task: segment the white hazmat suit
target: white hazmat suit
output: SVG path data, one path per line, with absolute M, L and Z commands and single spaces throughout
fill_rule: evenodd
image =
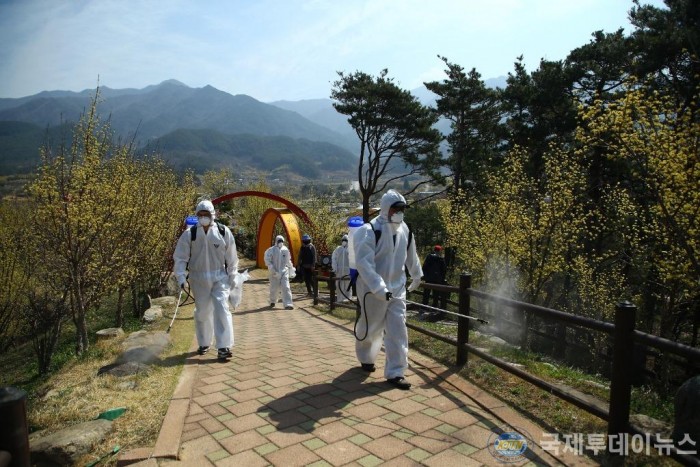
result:
M 284 238 L 279 234 L 275 240 L 275 245 L 267 249 L 264 255 L 264 260 L 269 272 L 270 289 L 269 292 L 269 302 L 272 307 L 276 303 L 280 288 L 282 292 L 283 307 L 289 308 L 293 307 L 292 294 L 289 281 L 291 273 L 294 278 L 293 265 L 289 249 L 284 244 Z
M 342 244 L 335 249 L 332 254 L 332 269 L 338 279 L 337 284 L 339 290 L 337 296 L 338 300 L 345 301 L 352 296 L 352 291 L 347 290 L 350 282 L 349 277 L 349 253 L 347 244 L 348 240 L 347 235 L 343 235 L 341 242 Z
M 403 377 L 408 365 L 408 337 L 406 325 L 406 305 L 404 301 L 406 294 L 406 275 L 403 267 L 407 267 L 413 281 L 410 287 L 412 291 L 419 285 L 422 272 L 415 246 L 415 240 L 409 241 L 409 228 L 403 221 L 392 223 L 389 218 L 389 209 L 397 202 L 405 203 L 405 198 L 395 190 L 390 190 L 382 196 L 380 206 L 380 215 L 356 230 L 353 237 L 356 266 L 359 276 L 357 282 L 357 295 L 362 308 L 362 313 L 357 324 L 357 336 L 366 336 L 365 340 L 356 340 L 356 355 L 361 364 L 374 364 L 384 340 L 386 359 L 384 375 L 387 380 Z M 378 242 L 374 230 L 382 231 Z M 387 302 L 386 293 L 391 292 L 393 298 Z
M 179 238 L 174 253 L 174 272 L 180 284 L 184 284 L 188 268 L 190 286 L 194 294 L 196 334 L 199 347 L 209 347 L 212 343 L 212 337 L 215 338 L 217 349 L 233 347 L 234 337 L 232 318 L 229 311 L 228 300 L 231 286 L 237 273 L 238 261 L 235 239 L 228 227 L 224 227 L 224 236 L 220 234 L 217 224 L 213 222 L 214 216 L 214 207 L 210 201 L 204 200 L 197 205 L 196 211 L 210 211 L 213 221 L 206 232 L 202 225 L 195 226 L 197 231 L 195 240 L 191 242 L 191 231 L 187 228 Z

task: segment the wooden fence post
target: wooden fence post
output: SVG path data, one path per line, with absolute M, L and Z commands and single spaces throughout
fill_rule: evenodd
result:
M 468 342 L 469 334 L 469 319 L 461 317 L 458 318 L 457 341 L 457 365 L 463 365 L 467 363 L 468 359 L 468 353 L 464 346 Z M 460 274 L 458 305 L 458 312 L 460 315 L 469 316 L 470 312 L 470 295 L 468 291 L 471 287 L 471 274 L 467 273 Z
M 27 402 L 27 395 L 25 391 L 14 387 L 7 386 L 0 388 L 0 416 L 4 421 L 0 427 L 0 451 L 4 451 L 9 454 L 12 462 L 8 465 L 17 466 L 30 466 L 30 445 L 28 435 L 27 412 L 26 406 Z
M 334 310 L 335 306 L 336 298 L 336 289 L 335 272 L 331 271 L 329 275 L 329 280 L 328 285 L 329 283 L 330 299 L 330 311 Z
M 632 374 L 634 367 L 634 332 L 636 316 L 636 306 L 626 300 L 617 304 L 615 311 L 612 373 L 610 389 L 610 394 L 608 428 L 608 435 L 617 435 L 629 432 L 629 418 Z

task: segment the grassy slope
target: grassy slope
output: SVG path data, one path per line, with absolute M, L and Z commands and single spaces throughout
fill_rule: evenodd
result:
M 96 376 L 102 366 L 112 363 L 121 351 L 120 345 L 124 338 L 92 343 L 89 353 L 78 358 L 72 355 L 70 335 L 66 336 L 55 362 L 53 372 L 45 377 L 37 377 L 30 349 L 25 346 L 10 355 L 0 356 L 0 372 L 3 376 L 2 385 L 12 385 L 20 387 L 28 392 L 28 410 L 27 414 L 30 433 L 47 434 L 74 424 L 94 419 L 101 413 L 111 408 L 126 407 L 126 413 L 114 421 L 113 430 L 107 438 L 78 464 L 84 465 L 95 460 L 118 444 L 122 450 L 154 445 L 189 349 L 192 343 L 194 324 L 192 317 L 193 305 L 181 307 L 170 334 L 173 345 L 162 355 L 160 361 L 143 374 L 119 378 L 110 375 Z M 174 309 L 164 309 L 164 318 L 151 326 L 144 326 L 146 330 L 166 330 Z M 100 329 L 107 326 L 92 326 L 92 332 Z M 23 364 L 16 365 L 18 357 Z

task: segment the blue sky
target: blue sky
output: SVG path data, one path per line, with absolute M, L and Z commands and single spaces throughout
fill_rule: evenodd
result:
M 232 94 L 246 94 L 263 101 L 328 98 L 337 71 L 353 72 L 358 70 L 377 75 L 384 67 L 404 89 L 413 89 L 428 81 L 444 79 L 444 67 L 437 54 L 468 69 L 476 68 L 486 80 L 512 72 L 514 59 L 521 54 L 529 70 L 535 69 L 541 58 L 556 60 L 565 58 L 569 51 L 590 41 L 591 33 L 599 29 L 610 33 L 621 27 L 630 32 L 627 16 L 632 0 L 190 0 L 0 0 L 0 97 L 22 97 L 46 90 L 80 91 L 100 84 L 113 88 L 140 88 L 174 78 L 192 87 L 210 85 Z M 664 6 L 662 0 L 641 0 L 657 6 Z

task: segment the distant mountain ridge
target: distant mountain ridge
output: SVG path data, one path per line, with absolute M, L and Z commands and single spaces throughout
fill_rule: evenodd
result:
M 265 166 L 258 158 L 270 157 L 269 148 L 284 152 L 281 146 L 289 145 L 289 154 L 299 156 L 298 151 L 301 146 L 311 152 L 306 156 L 314 160 L 321 159 L 320 166 L 349 167 L 355 164 L 356 157 L 352 152 L 352 139 L 303 117 L 299 113 L 261 102 L 247 95 L 232 95 L 211 87 L 191 88 L 174 79 L 141 89 L 113 89 L 101 87 L 98 110 L 103 120 L 109 118 L 111 127 L 118 138 L 135 140 L 138 146 L 153 146 L 156 141 L 179 130 L 206 130 L 201 134 L 235 136 L 244 139 L 255 136 L 260 144 L 247 144 L 248 151 L 262 151 L 248 154 L 249 159 Z M 59 91 L 45 91 L 36 95 L 15 99 L 0 99 L 0 131 L 6 134 L 0 141 L 0 169 L 6 173 L 13 164 L 24 167 L 19 161 L 38 160 L 38 155 L 26 153 L 28 148 L 40 146 L 44 139 L 37 139 L 37 129 L 51 128 L 76 122 L 89 106 L 96 90 L 85 90 L 81 92 Z M 198 159 L 203 166 L 209 158 L 212 163 L 226 161 L 221 154 L 200 148 Z M 36 126 L 31 131 L 25 126 L 16 135 L 22 144 L 13 141 L 12 128 L 19 129 L 18 122 Z M 178 161 L 188 149 L 173 147 L 172 140 L 167 149 L 178 153 Z M 339 164 L 337 160 L 322 160 L 330 156 L 347 158 L 352 164 Z M 264 144 L 260 143 L 264 138 L 273 138 Z M 309 144 L 313 142 L 325 144 Z
M 337 144 L 341 137 L 327 128 L 307 120 L 298 114 L 258 101 L 248 95 L 232 95 L 208 86 L 200 88 L 190 88 L 175 80 L 169 80 L 154 86 L 149 86 L 141 90 L 128 89 L 124 90 L 100 89 L 100 96 L 103 100 L 99 105 L 100 115 L 110 116 L 112 129 L 119 135 L 125 136 L 137 133 L 138 139 L 146 142 L 180 128 L 201 129 L 208 128 L 229 134 L 242 134 L 246 133 L 270 136 L 287 136 L 327 142 Z M 17 99 L 0 99 L 0 121 L 21 121 L 41 126 L 56 125 L 66 121 L 77 121 L 94 96 L 94 90 L 86 90 L 79 93 L 60 91 L 43 92 L 36 95 Z
M 273 164 L 293 163 L 293 158 L 314 169 L 305 173 L 312 178 L 317 176 L 316 170 L 347 170 L 349 178 L 353 178 L 359 145 L 357 137 L 346 117 L 334 110 L 332 99 L 317 99 L 264 103 L 246 95 L 232 95 L 210 86 L 191 88 L 175 79 L 137 89 L 115 89 L 101 86 L 98 110 L 103 120 L 108 118 L 115 135 L 123 140 L 134 140 L 139 148 L 160 148 L 167 159 L 182 167 L 192 164 L 192 168 L 213 168 L 217 165 L 233 163 L 266 170 L 274 170 Z M 70 136 L 70 128 L 89 107 L 95 95 L 95 89 L 87 89 L 80 92 L 64 91 L 46 91 L 20 98 L 0 98 L 0 174 L 30 172 L 39 160 L 38 149 L 47 139 Z M 436 96 L 422 86 L 411 91 L 424 105 L 434 105 Z M 505 87 L 506 76 L 484 81 L 488 87 Z M 445 134 L 450 133 L 449 122 L 442 120 L 436 126 Z
M 345 136 L 351 140 L 356 146 L 357 138 L 353 129 L 347 121 L 347 116 L 341 114 L 334 110 L 332 99 L 307 99 L 309 100 L 291 101 L 282 100 L 270 102 L 270 104 L 284 109 L 296 112 L 307 119 L 320 125 L 325 126 L 340 134 Z M 412 90 L 411 93 L 424 105 L 434 107 L 436 102 L 437 96 L 424 86 L 421 86 Z M 507 76 L 498 76 L 500 77 L 488 79 L 484 81 L 485 86 L 493 89 L 506 87 Z M 443 120 L 438 123 L 437 128 L 445 134 L 449 132 L 450 125 L 448 121 Z
M 326 127 L 347 138 L 356 143 L 356 135 L 352 127 L 348 122 L 348 117 L 337 112 L 333 106 L 333 101 L 330 99 L 309 99 L 311 100 L 289 101 L 285 100 L 270 102 L 270 104 L 283 109 L 295 112 L 313 122 Z

